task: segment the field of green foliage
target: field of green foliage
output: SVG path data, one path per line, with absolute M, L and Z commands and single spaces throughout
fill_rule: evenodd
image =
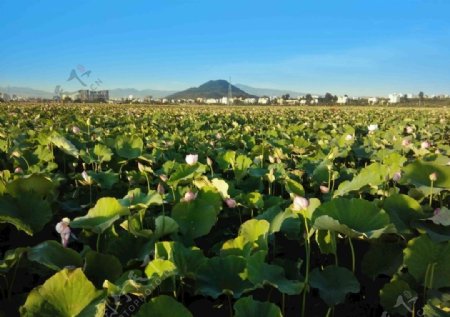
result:
M 93 105 L 36 105 L 2 104 L 0 110 L 0 316 L 101 317 L 156 316 L 160 317 L 219 316 L 249 317 L 334 316 L 450 316 L 450 114 L 446 108 L 434 109 L 265 107 L 168 107 Z

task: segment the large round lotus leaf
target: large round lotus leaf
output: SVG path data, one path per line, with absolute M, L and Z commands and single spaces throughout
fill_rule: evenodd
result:
M 77 157 L 79 156 L 79 152 L 77 148 L 68 140 L 64 137 L 60 135 L 55 133 L 50 139 L 51 143 L 52 143 L 57 147 L 67 154 L 72 156 Z
M 230 256 L 216 257 L 206 260 L 200 267 L 197 273 L 197 289 L 202 294 L 213 298 L 217 298 L 222 294 L 228 294 L 233 296 L 236 298 L 240 297 L 244 292 L 253 288 L 253 285 L 248 280 L 245 272 L 246 268 L 246 260 L 242 257 L 231 255 Z
M 195 175 L 203 174 L 206 170 L 206 166 L 202 164 L 198 163 L 194 164 L 195 165 L 180 164 L 175 171 L 171 174 L 169 179 L 167 182 L 168 185 L 176 187 L 179 183 L 184 181 L 191 180 L 193 179 Z
M 351 237 L 357 237 L 376 238 L 389 229 L 390 219 L 384 210 L 380 210 L 376 205 L 363 199 L 356 199 L 336 198 L 318 207 L 313 214 L 312 218 L 312 222 L 317 229 L 336 231 Z
M 286 181 L 285 185 L 285 189 L 290 193 L 299 196 L 303 196 L 305 195 L 305 191 L 303 185 L 294 180 L 287 178 Z
M 103 292 L 97 291 L 93 284 L 88 280 L 81 269 L 70 270 L 64 269 L 46 280 L 44 284 L 33 289 L 29 294 L 25 303 L 20 309 L 20 315 L 23 317 L 48 316 L 62 316 L 66 317 L 77 316 L 81 316 L 83 310 L 89 309 L 89 306 L 95 303 L 95 299 L 99 297 Z M 104 303 L 103 305 L 103 312 L 100 306 L 97 310 L 100 314 L 90 316 L 94 317 L 104 316 Z
M 430 186 L 431 184 L 429 177 L 431 173 L 436 173 L 438 179 L 433 183 L 433 187 L 450 189 L 450 166 L 445 165 L 441 165 L 434 163 L 417 160 L 410 164 L 404 167 L 404 175 L 402 175 L 401 182 L 403 184 L 413 184 L 417 187 L 422 186 Z
M 365 274 L 374 279 L 381 274 L 392 276 L 400 267 L 403 261 L 403 246 L 397 243 L 377 243 L 379 242 L 371 244 L 369 251 L 365 253 L 361 263 L 362 269 Z
M 37 262 L 53 270 L 58 271 L 62 269 L 67 266 L 81 267 L 83 263 L 82 257 L 75 251 L 69 248 L 65 248 L 59 243 L 55 241 L 45 241 L 36 246 L 29 249 L 28 254 L 28 259 L 31 261 Z
M 188 248 L 179 242 L 171 241 L 163 241 L 155 244 L 155 259 L 163 259 L 168 260 L 173 262 L 177 268 L 178 274 L 184 277 L 189 277 L 194 278 L 196 273 L 201 265 L 206 259 L 202 251 L 195 247 Z
M 309 280 L 310 286 L 319 290 L 320 297 L 323 299 L 328 306 L 334 306 L 345 301 L 346 294 L 351 293 L 358 293 L 360 290 L 360 284 L 352 272 L 346 268 L 334 266 L 328 266 L 322 271 L 318 268 L 314 269 L 310 274 Z
M 94 148 L 94 154 L 99 158 L 97 159 L 101 162 L 105 162 L 110 161 L 113 155 L 113 154 L 110 148 L 105 145 L 101 144 L 96 144 Z
M 406 249 L 404 249 L 404 264 L 408 268 L 408 272 L 413 275 L 416 280 L 424 285 L 428 288 L 433 288 L 450 287 L 450 272 L 449 268 L 450 258 L 450 242 L 438 243 L 434 242 L 426 235 L 422 235 L 409 241 Z
M 334 193 L 333 197 L 341 196 L 345 195 L 350 192 L 359 190 L 363 187 L 368 185 L 373 186 L 377 186 L 385 182 L 386 178 L 389 174 L 389 170 L 386 166 L 379 163 L 374 163 L 362 169 L 361 170 L 358 175 L 357 175 L 350 181 L 345 181 L 340 184 L 338 188 Z
M 224 243 L 221 249 L 221 255 L 232 255 L 230 254 L 246 256 L 249 255 L 252 250 L 267 250 L 268 247 L 267 243 L 268 235 L 270 224 L 265 220 L 251 219 L 242 224 L 240 228 L 238 237 L 234 239 L 229 240 Z
M 129 136 L 123 135 L 119 135 L 115 141 L 115 147 L 116 151 L 119 156 L 129 160 L 137 158 L 141 155 L 143 148 L 144 144 L 141 138 L 135 135 Z
M 132 208 L 130 209 L 139 208 L 145 209 L 151 205 L 163 205 L 163 200 L 161 195 L 155 191 L 151 191 L 147 193 L 143 193 L 140 188 L 136 188 L 129 191 L 124 198 L 119 201 L 124 206 Z
M 384 285 L 380 292 L 380 303 L 387 312 L 394 314 L 400 314 L 403 316 L 411 312 L 408 308 L 412 308 L 415 303 L 417 299 L 417 293 L 410 288 L 409 284 L 402 280 L 394 280 Z M 406 307 L 402 304 L 406 304 Z
M 115 184 L 119 182 L 119 173 L 115 173 L 111 170 L 107 170 L 109 171 L 101 172 L 97 172 L 89 171 L 88 174 L 95 182 L 97 184 L 102 188 L 105 189 L 111 189 Z
M 173 297 L 162 295 L 157 297 L 150 299 L 150 301 L 142 305 L 139 310 L 137 314 L 133 316 L 140 317 L 156 316 L 159 317 L 191 317 L 193 316 L 187 308 L 173 298 Z
M 158 216 L 155 220 L 155 227 L 154 234 L 156 239 L 158 239 L 166 235 L 171 234 L 178 232 L 179 228 L 179 226 L 174 219 L 171 218 L 167 216 Z
M 148 278 L 153 279 L 158 279 L 162 280 L 171 276 L 175 275 L 177 272 L 176 265 L 175 267 L 174 263 L 168 260 L 160 259 L 157 259 L 150 261 L 146 267 L 145 272 Z
M 287 279 L 283 268 L 279 266 L 265 263 L 266 251 L 259 251 L 248 258 L 247 262 L 248 278 L 255 286 L 262 287 L 267 284 L 277 289 L 282 293 L 289 295 L 293 295 L 300 294 L 304 287 L 304 283 L 299 281 L 292 281 Z
M 34 174 L 28 177 L 18 178 L 7 184 L 6 185 L 4 194 L 0 196 L 0 222 L 5 222 L 14 225 L 17 229 L 25 232 L 30 235 L 41 231 L 45 224 L 49 222 L 52 216 L 52 212 L 50 204 L 55 195 L 54 189 L 55 185 L 48 179 L 41 175 Z
M 233 169 L 235 176 L 236 180 L 239 181 L 243 179 L 248 172 L 248 169 L 252 163 L 251 159 L 244 155 L 239 155 L 236 159 L 234 166 L 233 164 Z
M 274 304 L 269 302 L 261 302 L 255 300 L 251 297 L 245 297 L 238 300 L 234 305 L 235 314 L 234 317 L 283 317 L 280 308 Z
M 85 273 L 89 280 L 93 282 L 96 287 L 101 288 L 105 280 L 109 280 L 114 281 L 119 278 L 122 273 L 122 266 L 119 260 L 115 256 L 107 254 L 103 254 L 93 251 L 88 251 L 85 256 L 85 264 L 84 269 Z
M 109 197 L 105 197 L 99 199 L 94 207 L 88 211 L 87 215 L 80 217 L 75 218 L 70 224 L 71 227 L 76 228 L 82 228 L 91 230 L 98 234 L 103 232 L 122 216 L 131 214 L 128 208 L 121 205 L 117 199 Z
M 450 241 L 450 226 L 446 226 L 429 221 L 420 220 L 413 223 L 412 222 L 412 227 L 422 230 L 427 233 L 430 238 L 434 241 L 437 242 L 441 242 Z M 435 218 L 435 222 L 438 219 L 440 218 Z M 444 220 L 445 222 L 444 218 L 439 220 Z
M 217 221 L 217 212 L 215 206 L 207 201 L 209 200 L 204 200 L 199 196 L 194 201 L 188 202 L 181 202 L 175 205 L 172 210 L 172 218 L 177 222 L 180 227 L 180 230 L 183 235 L 189 238 L 194 239 L 202 236 L 208 234 Z
M 411 222 L 415 220 L 424 218 L 427 216 L 422 212 L 422 208 L 418 202 L 414 199 L 406 195 L 402 194 L 394 194 L 388 197 L 387 197 L 383 204 L 383 208 L 389 215 L 392 222 L 395 226 L 399 233 L 409 233 L 411 226 Z

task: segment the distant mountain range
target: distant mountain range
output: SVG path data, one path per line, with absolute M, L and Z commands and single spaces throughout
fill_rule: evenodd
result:
M 304 96 L 306 93 L 299 92 L 288 90 L 275 89 L 267 88 L 257 88 L 249 86 L 242 84 L 235 84 L 235 86 L 242 90 L 243 90 L 250 94 L 258 96 L 281 96 L 287 94 L 288 94 L 292 97 Z
M 197 87 L 191 88 L 178 92 L 171 90 L 164 90 L 146 89 L 140 90 L 133 88 L 118 88 L 109 90 L 110 98 L 127 98 L 130 94 L 135 98 L 143 98 L 149 96 L 156 98 L 182 99 L 209 98 L 220 98 L 228 95 L 228 81 L 224 80 L 211 80 Z M 266 88 L 257 88 L 241 84 L 232 85 L 232 93 L 233 97 L 244 97 L 244 98 L 260 96 L 280 96 L 288 93 L 291 97 L 295 97 L 305 95 L 305 93 L 297 92 L 289 90 L 285 90 Z M 34 89 L 27 87 L 12 87 L 0 87 L 0 92 L 7 93 L 10 95 L 16 95 L 22 97 L 27 97 L 46 98 L 51 99 L 55 94 L 52 92 Z M 68 95 L 76 92 L 67 92 Z
M 225 80 L 211 80 L 197 87 L 190 88 L 170 95 L 165 98 L 172 99 L 185 99 L 208 98 L 214 98 L 216 99 L 228 96 L 229 82 Z M 244 91 L 233 85 L 231 85 L 231 91 L 233 97 L 241 97 L 245 98 L 254 97 L 254 96 Z

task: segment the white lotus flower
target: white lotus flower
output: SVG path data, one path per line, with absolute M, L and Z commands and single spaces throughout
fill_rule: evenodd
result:
M 295 196 L 294 201 L 293 200 L 294 207 L 293 209 L 297 211 L 303 210 L 309 207 L 309 203 L 308 199 L 305 198 L 300 196 Z
M 184 198 L 181 200 L 184 202 L 189 202 L 195 200 L 197 196 L 197 193 L 195 193 L 189 190 L 189 191 L 185 193 Z
M 61 238 L 61 242 L 64 247 L 67 247 L 71 233 L 71 230 L 69 226 L 70 223 L 70 219 L 66 217 L 65 217 L 55 226 L 55 230 L 59 233 Z
M 368 130 L 369 132 L 373 132 L 377 130 L 378 130 L 378 124 L 372 124 L 368 126 Z
M 196 154 L 188 154 L 187 156 L 186 154 L 185 160 L 188 165 L 193 165 L 197 163 L 198 161 L 198 155 Z
M 326 194 L 329 193 L 329 189 L 330 190 L 328 186 L 322 185 L 320 187 L 320 191 L 322 194 Z
M 423 141 L 421 144 L 421 148 L 424 149 L 426 149 L 430 147 L 431 146 L 430 142 L 426 141 Z
M 73 126 L 72 128 L 72 132 L 75 134 L 79 134 L 80 132 L 80 128 L 76 126 Z
M 346 141 L 351 141 L 353 139 L 353 135 L 349 134 L 347 134 L 345 138 Z
M 407 126 L 406 129 L 406 131 L 408 134 L 412 134 L 414 130 L 413 129 L 411 126 Z

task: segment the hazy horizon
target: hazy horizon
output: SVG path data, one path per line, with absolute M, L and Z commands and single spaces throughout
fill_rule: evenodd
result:
M 355 0 L 307 2 L 287 1 L 280 3 L 265 1 L 229 1 L 212 4 L 208 1 L 155 1 L 151 3 L 140 1 L 125 4 L 117 1 L 108 1 L 63 3 L 54 1 L 31 2 L 5 0 L 0 3 L 0 9 L 3 13 L 0 31 L 2 45 L 0 51 L 0 86 L 26 87 L 52 92 L 57 84 L 67 91 L 86 89 L 94 83 L 101 89 L 129 88 L 177 91 L 198 86 L 209 80 L 230 78 L 233 84 L 242 84 L 254 87 L 317 93 L 347 94 L 356 96 L 383 95 L 396 92 L 407 93 L 450 94 L 450 21 L 447 17 L 450 3 L 442 0 L 380 1 L 369 3 Z M 72 70 L 76 71 L 84 86 L 75 78 L 67 81 Z M 90 73 L 81 77 L 82 71 Z

